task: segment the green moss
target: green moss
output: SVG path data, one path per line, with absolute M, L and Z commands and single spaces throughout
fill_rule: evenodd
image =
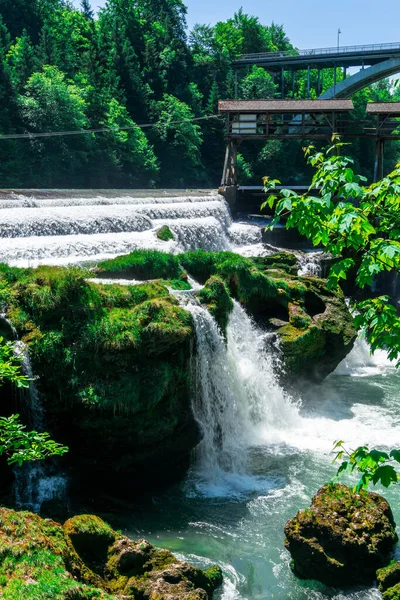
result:
M 170 229 L 167 225 L 163 225 L 157 232 L 157 238 L 161 240 L 166 242 L 174 239 L 174 235 Z
M 111 529 L 104 521 L 92 515 L 79 515 L 68 520 L 64 526 L 49 520 L 43 520 L 37 515 L 0 508 L 0 596 L 6 600 L 116 600 L 120 598 L 132 599 L 140 597 L 155 598 L 162 588 L 161 596 L 185 600 L 203 600 L 205 591 L 209 597 L 222 581 L 219 575 L 219 568 L 215 567 L 206 572 L 179 561 L 167 550 L 158 550 L 144 540 L 132 541 Z M 200 586 L 204 591 L 199 592 Z
M 67 520 L 64 526 L 64 533 L 68 541 L 70 541 L 76 553 L 90 569 L 99 575 L 103 574 L 104 568 L 107 561 L 109 547 L 114 543 L 116 536 L 110 526 L 96 516 L 90 515 L 80 515 Z
M 221 568 L 218 566 L 214 565 L 214 566 L 210 568 L 206 571 L 205 572 L 206 577 L 208 578 L 213 588 L 213 589 L 217 588 L 221 585 L 222 585 L 223 580 L 223 576 Z
M 95 600 L 114 600 L 114 597 L 100 590 L 79 583 L 73 579 L 66 569 L 65 562 L 68 552 L 68 544 L 65 539 L 62 527 L 53 521 L 41 519 L 38 515 L 27 512 L 17 512 L 6 509 L 0 507 L 0 573 L 1 597 L 5 600 Z
M 221 330 L 225 333 L 228 324 L 230 312 L 233 310 L 233 304 L 226 285 L 220 277 L 216 276 L 212 276 L 206 283 L 204 287 L 199 291 L 199 296 L 201 303 L 206 305 L 211 314 L 217 322 Z
M 173 279 L 171 280 L 164 280 L 165 285 L 169 288 L 175 290 L 185 290 L 187 291 L 192 289 L 192 287 L 188 281 L 182 279 L 176 280 L 178 279 Z
M 206 283 L 204 282 L 217 272 L 215 265 L 217 253 L 209 252 L 199 249 L 197 250 L 189 251 L 183 254 L 178 255 L 178 259 L 180 263 L 188 273 L 189 272 L 194 278 L 194 279 L 200 283 Z
M 295 303 L 289 303 L 288 307 L 289 319 L 289 323 L 294 327 L 300 330 L 306 329 L 310 326 L 311 322 L 311 318 L 305 311 L 302 307 Z
M 278 332 L 282 349 L 285 359 L 285 363 L 286 367 L 291 374 L 301 373 L 317 362 L 325 352 L 325 336 L 323 331 L 314 325 L 300 330 L 291 323 L 280 328 Z
M 400 590 L 400 562 L 396 562 L 382 569 L 379 569 L 376 574 L 377 578 L 378 585 L 381 592 L 384 592 L 390 588 L 394 587 L 395 585 L 399 584 L 399 592 Z
M 252 258 L 253 262 L 262 270 L 275 269 L 280 269 L 297 276 L 298 268 L 297 262 L 297 258 L 294 254 L 284 251 L 267 256 L 263 257 L 256 257 Z
M 135 250 L 132 253 L 99 263 L 96 270 L 97 274 L 103 276 L 124 275 L 128 278 L 143 280 L 152 279 L 179 279 L 181 274 L 181 270 L 177 256 L 153 250 Z
M 383 592 L 382 596 L 383 600 L 400 600 L 400 583 L 399 583 L 391 587 L 384 592 Z

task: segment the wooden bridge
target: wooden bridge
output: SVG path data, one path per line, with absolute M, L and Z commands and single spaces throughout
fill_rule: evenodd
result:
M 239 186 L 237 170 L 237 158 L 238 148 L 241 143 L 251 140 L 284 139 L 330 140 L 333 134 L 337 133 L 343 138 L 368 138 L 374 140 L 376 149 L 375 158 L 374 177 L 375 181 L 383 177 L 383 166 L 384 146 L 386 140 L 400 140 L 400 102 L 386 103 L 371 103 L 367 105 L 367 113 L 375 118 L 371 120 L 357 120 L 350 116 L 354 108 L 352 100 L 326 99 L 316 100 L 267 100 L 249 101 L 227 100 L 219 101 L 219 112 L 226 116 L 226 151 L 221 184 L 221 189 L 234 208 Z
M 281 73 L 281 96 L 285 98 L 285 92 L 289 92 L 285 77 L 285 72 L 292 72 L 292 96 L 294 96 L 295 82 L 295 72 L 300 71 L 307 71 L 307 84 L 308 96 L 310 96 L 310 73 L 312 69 L 318 69 L 317 95 L 321 95 L 321 70 L 326 69 L 334 69 L 334 85 L 320 97 L 328 99 L 339 98 L 348 98 L 357 91 L 375 82 L 400 72 L 400 42 L 370 45 L 348 46 L 301 50 L 294 50 L 286 52 L 272 52 L 242 55 L 233 64 L 237 72 L 246 67 L 256 65 L 264 68 L 271 73 Z M 347 70 L 351 67 L 361 67 L 360 72 L 347 77 Z M 343 81 L 337 82 L 336 68 L 342 68 L 344 76 Z

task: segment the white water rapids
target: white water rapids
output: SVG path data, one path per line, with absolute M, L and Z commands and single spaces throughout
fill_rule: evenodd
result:
M 344 419 L 332 418 L 331 414 L 323 415 L 310 414 L 307 408 L 307 401 L 297 402 L 286 393 L 278 380 L 276 370 L 277 363 L 271 350 L 271 337 L 256 326 L 238 302 L 234 301 L 234 309 L 230 316 L 226 340 L 206 308 L 197 303 L 190 293 L 180 293 L 181 303 L 192 315 L 196 331 L 197 347 L 197 358 L 194 371 L 195 391 L 193 395 L 193 410 L 204 437 L 197 450 L 198 488 L 207 494 L 241 493 L 243 486 L 258 486 L 257 479 L 249 480 L 249 452 L 252 448 L 268 446 L 271 452 L 316 451 L 329 454 L 335 441 L 339 439 L 350 440 L 352 444 L 382 444 L 382 433 L 378 423 L 386 428 L 384 445 L 396 446 L 400 439 L 400 416 L 385 407 L 367 407 L 362 403 L 354 403 L 350 414 Z M 352 351 L 337 369 L 336 374 L 366 377 L 382 373 L 393 373 L 394 367 L 382 350 L 371 357 L 367 343 L 360 338 Z M 334 398 L 331 405 L 339 400 Z
M 200 248 L 213 251 L 230 250 L 249 256 L 260 256 L 270 254 L 277 250 L 262 244 L 262 227 L 245 222 L 233 222 L 226 201 L 214 192 L 177 192 L 175 196 L 163 191 L 154 196 L 149 192 L 127 192 L 122 195 L 117 192 L 88 193 L 83 195 L 76 191 L 55 191 L 39 191 L 27 196 L 11 194 L 0 200 L 0 262 L 6 262 L 12 266 L 33 267 L 43 264 L 56 265 L 91 263 L 131 252 L 136 249 L 154 249 L 174 253 Z M 302 273 L 318 274 L 318 256 L 299 253 L 299 268 Z M 157 238 L 157 231 L 164 225 L 169 225 L 175 239 L 165 242 Z

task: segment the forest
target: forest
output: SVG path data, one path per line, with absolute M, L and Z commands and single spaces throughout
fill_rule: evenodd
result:
M 79 10 L 67 0 L 0 0 L 0 185 L 4 188 L 55 187 L 100 188 L 215 187 L 219 184 L 224 152 L 224 124 L 217 107 L 219 99 L 230 98 L 254 99 L 280 97 L 280 91 L 272 76 L 260 67 L 242 69 L 237 81 L 231 62 L 242 53 L 295 50 L 282 25 L 261 23 L 258 18 L 239 10 L 230 18 L 213 26 L 198 23 L 188 32 L 186 21 L 186 8 L 182 0 L 111 0 L 95 15 L 88 0 L 83 0 Z M 265 174 L 277 176 L 285 183 L 303 183 L 311 177 L 304 164 L 301 143 L 271 141 L 248 144 L 239 156 L 240 180 L 257 182 Z M 395 99 L 399 92 L 392 82 L 384 81 L 354 95 L 354 118 L 365 118 L 366 102 Z M 350 150 L 359 172 L 370 178 L 373 165 L 373 144 L 355 142 Z M 82 132 L 86 134 L 10 139 L 6 135 L 54 132 Z M 306 73 L 298 72 L 295 83 L 295 98 L 306 96 Z M 399 144 L 391 141 L 386 150 L 387 168 L 398 161 Z M 322 82 L 325 90 L 333 83 L 333 70 L 324 70 Z M 312 73 L 311 97 L 316 97 L 317 71 Z M 292 85 L 287 79 L 287 98 L 292 97 Z

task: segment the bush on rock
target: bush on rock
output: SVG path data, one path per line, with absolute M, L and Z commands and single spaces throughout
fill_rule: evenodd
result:
M 397 538 L 392 512 L 388 503 L 382 496 L 372 492 L 353 493 L 349 488 L 341 484 L 323 486 L 313 498 L 310 508 L 301 511 L 285 525 L 285 545 L 291 554 L 293 571 L 299 577 L 305 579 L 316 579 L 328 585 L 371 584 L 375 578 L 376 570 L 388 564 L 390 553 Z

